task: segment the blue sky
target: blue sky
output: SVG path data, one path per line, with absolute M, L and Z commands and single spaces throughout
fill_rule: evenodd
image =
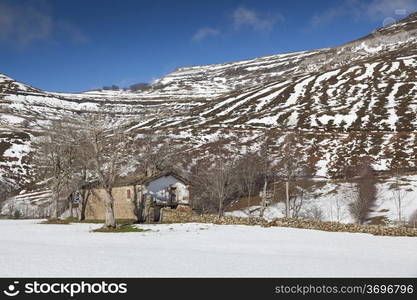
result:
M 139 82 L 149 82 L 181 66 L 227 62 L 271 54 L 283 53 L 338 45 L 362 36 L 390 21 L 399 19 L 417 10 L 417 0 L 325 0 L 321 1 L 293 0 L 270 0 L 177 1 L 82 0 L 0 0 L 0 72 L 20 81 L 45 90 L 68 92 L 78 92 L 113 84 L 124 87 Z

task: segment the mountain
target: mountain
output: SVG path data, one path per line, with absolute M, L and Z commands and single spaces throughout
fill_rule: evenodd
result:
M 417 127 L 417 81 L 416 77 L 417 57 L 417 13 L 392 25 L 379 29 L 365 37 L 338 47 L 322 49 L 315 51 L 292 54 L 290 62 L 296 60 L 298 65 L 287 63 L 289 74 L 284 71 L 283 75 L 266 82 L 226 93 L 192 109 L 188 115 L 168 119 L 153 118 L 142 124 L 141 128 L 170 130 L 192 139 L 199 147 L 206 146 L 209 137 L 221 131 L 224 135 L 238 135 L 246 146 L 259 142 L 258 137 L 266 130 L 273 138 L 278 148 L 282 136 L 297 129 L 304 138 L 302 146 L 305 150 L 312 149 L 306 156 L 306 160 L 316 161 L 316 175 L 326 177 L 338 177 L 346 165 L 352 163 L 357 157 L 370 156 L 374 158 L 374 165 L 377 170 L 386 171 L 402 169 L 413 171 L 417 168 L 417 150 L 415 146 Z
M 343 167 L 357 157 L 366 155 L 375 158 L 375 167 L 382 171 L 389 171 L 400 167 L 413 171 L 417 166 L 417 151 L 415 145 L 417 130 L 417 82 L 416 78 L 417 56 L 417 13 L 377 30 L 366 36 L 340 46 L 285 54 L 272 55 L 242 61 L 202 66 L 181 67 L 159 79 L 144 89 L 123 91 L 101 90 L 76 94 L 54 93 L 43 91 L 18 82 L 4 75 L 0 75 L 0 173 L 3 184 L 12 185 L 18 188 L 30 184 L 32 180 L 28 173 L 30 169 L 31 143 L 34 137 L 42 134 L 47 123 L 52 119 L 75 120 L 81 115 L 93 114 L 105 111 L 121 121 L 130 121 L 129 132 L 158 131 L 168 132 L 180 143 L 188 143 L 193 151 L 205 152 L 219 134 L 231 139 L 237 139 L 240 146 L 253 147 L 259 142 L 262 134 L 266 132 L 277 147 L 288 132 L 298 131 L 305 141 L 298 146 L 304 148 L 307 159 L 315 162 L 316 176 L 337 177 Z

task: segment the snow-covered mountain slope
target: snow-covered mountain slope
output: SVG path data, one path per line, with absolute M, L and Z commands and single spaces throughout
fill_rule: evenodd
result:
M 158 120 L 149 120 L 145 125 L 154 128 L 164 126 L 185 132 L 193 136 L 219 128 L 247 132 L 248 139 L 256 131 L 266 130 L 277 137 L 283 135 L 287 131 L 297 129 L 304 132 L 304 148 L 317 148 L 311 153 L 310 160 L 314 156 L 317 160 L 316 166 L 321 176 L 336 175 L 340 168 L 356 156 L 367 155 L 374 157 L 376 168 L 382 170 L 392 169 L 400 166 L 411 169 L 417 168 L 417 150 L 415 146 L 417 130 L 417 81 L 416 77 L 417 57 L 417 49 L 414 44 L 406 48 L 392 51 L 374 58 L 354 63 L 328 71 L 316 72 L 283 81 L 276 82 L 222 98 L 192 110 L 191 115 L 182 119 Z
M 400 131 L 415 128 L 414 119 L 410 124 L 404 119 L 416 110 L 413 100 L 416 94 L 417 40 L 417 13 L 401 21 L 380 29 L 366 37 L 338 47 L 265 57 L 253 60 L 227 64 L 184 68 L 170 74 L 157 82 L 167 83 L 183 82 L 194 77 L 208 79 L 237 68 L 245 75 L 239 75 L 231 78 L 228 89 L 212 100 L 194 110 L 191 117 L 185 116 L 186 123 L 192 122 L 192 126 L 218 123 L 241 127 L 266 127 L 312 129 L 324 128 L 328 129 L 355 130 L 366 128 L 370 130 L 391 131 Z M 281 67 L 281 73 L 271 72 L 277 64 Z M 232 91 L 235 84 L 242 85 L 239 89 Z M 218 94 L 214 87 L 212 95 Z M 375 116 L 364 116 L 373 112 Z M 203 86 L 211 86 L 208 81 Z
M 225 93 L 241 90 L 259 84 L 292 78 L 310 71 L 328 70 L 359 60 L 374 56 L 378 53 L 400 47 L 404 44 L 408 44 L 411 39 L 415 39 L 417 31 L 416 15 L 414 14 L 394 24 L 382 28 L 363 38 L 338 47 L 284 54 L 273 55 L 242 61 L 204 66 L 182 67 L 156 81 L 151 85 L 151 89 L 142 93 L 140 97 L 155 98 L 159 97 L 172 99 L 183 98 L 194 99 L 198 98 L 207 99 L 213 99 Z
M 310 129 L 317 129 L 345 131 L 360 130 L 364 128 L 370 131 L 416 131 L 417 121 L 414 117 L 417 107 L 416 97 L 417 93 L 416 71 L 417 63 L 417 51 L 415 47 L 396 53 L 389 53 L 391 57 L 385 56 L 324 72 L 319 72 L 260 87 L 234 97 L 229 97 L 198 112 L 198 124 L 203 126 L 207 123 L 222 123 L 230 126 L 258 128 L 263 127 Z
M 404 45 L 409 44 L 413 38 L 415 42 L 417 30 L 416 13 L 396 23 L 376 30 L 372 34 L 357 40 L 337 47 L 265 56 L 253 59 L 233 62 L 200 66 L 181 67 L 154 82 L 144 91 L 136 92 L 92 91 L 87 93 L 99 95 L 99 96 L 120 94 L 120 93 L 145 100 L 186 100 L 190 101 L 214 99 L 224 94 L 271 82 L 281 81 L 314 71 L 320 71 L 332 69 L 357 61 L 376 56 L 384 52 L 400 48 Z
M 108 112 L 118 119 L 131 122 L 130 132 L 134 134 L 141 130 L 170 132 L 182 143 L 188 143 L 194 150 L 203 152 L 210 149 L 210 141 L 221 134 L 238 139 L 238 144 L 250 147 L 259 143 L 259 137 L 266 129 L 277 147 L 288 130 L 302 130 L 305 142 L 301 145 L 308 154 L 306 159 L 314 160 L 318 176 L 337 176 L 340 166 L 361 155 L 369 155 L 374 157 L 380 170 L 388 170 L 396 166 L 404 166 L 410 169 L 417 167 L 417 156 L 415 144 L 417 129 L 417 86 L 416 72 L 417 60 L 417 14 L 413 14 L 401 21 L 379 29 L 367 36 L 337 47 L 268 56 L 237 62 L 191 67 L 182 67 L 156 81 L 143 91 L 93 91 L 77 94 L 52 93 L 43 91 L 18 82 L 0 74 L 0 181 L 7 181 L 21 185 L 32 180 L 28 175 L 30 168 L 31 141 L 34 136 L 43 134 L 44 125 L 52 119 L 75 120 L 81 115 L 93 114 L 100 110 Z
M 249 146 L 260 142 L 255 137 L 266 130 L 277 149 L 283 136 L 295 129 L 301 131 L 303 142 L 300 146 L 306 151 L 306 160 L 314 161 L 318 176 L 338 176 L 344 167 L 358 157 L 366 155 L 374 158 L 375 166 L 378 170 L 389 170 L 401 168 L 415 170 L 417 166 L 417 150 L 415 146 L 417 130 L 417 42 L 416 38 L 417 22 L 417 13 L 399 22 L 378 30 L 366 37 L 339 47 L 327 49 L 321 54 L 314 54 L 308 60 L 307 69 L 301 64 L 291 78 L 285 77 L 270 82 L 225 94 L 191 110 L 190 114 L 168 119 L 153 118 L 140 124 L 141 128 L 170 130 L 177 132 L 201 146 L 217 132 L 228 132 L 232 135 L 239 135 L 242 144 Z M 326 57 L 326 65 L 320 65 L 322 56 Z
M 45 92 L 18 82 L 0 73 L 0 184 L 15 184 L 20 185 L 30 182 L 29 174 L 32 149 L 31 142 L 35 136 L 42 135 L 47 124 L 52 120 L 62 120 L 67 122 L 76 121 L 82 116 L 106 112 L 116 120 L 122 121 L 129 119 L 132 123 L 136 120 L 142 121 L 147 119 L 149 115 L 171 116 L 188 111 L 190 107 L 198 104 L 174 100 L 169 102 L 157 100 L 152 101 L 139 99 L 134 93 L 92 93 L 70 94 Z

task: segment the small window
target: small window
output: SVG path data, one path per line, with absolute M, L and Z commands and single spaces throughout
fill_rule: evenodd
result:
M 129 188 L 127 191 L 127 198 L 130 199 L 131 197 L 131 191 Z

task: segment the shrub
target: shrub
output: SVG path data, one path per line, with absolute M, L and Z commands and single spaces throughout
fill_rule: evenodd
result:
M 114 228 L 101 227 L 92 231 L 95 232 L 114 233 L 133 232 L 143 232 L 150 231 L 150 229 L 145 229 L 137 228 L 131 225 L 121 225 Z
M 324 213 L 322 209 L 318 206 L 317 205 L 313 205 L 312 207 L 308 209 L 303 213 L 301 215 L 302 218 L 309 219 L 317 220 L 322 221 L 324 218 Z
M 414 214 L 413 212 L 411 216 L 410 216 L 408 224 L 410 227 L 417 228 L 417 209 L 415 212 L 414 210 Z
M 70 224 L 70 220 L 66 219 L 56 219 L 50 218 L 52 219 L 49 219 L 40 223 L 41 224 L 53 224 L 62 225 L 66 225 Z
M 20 211 L 19 210 L 15 210 L 13 214 L 13 218 L 15 219 L 19 219 L 22 215 Z

